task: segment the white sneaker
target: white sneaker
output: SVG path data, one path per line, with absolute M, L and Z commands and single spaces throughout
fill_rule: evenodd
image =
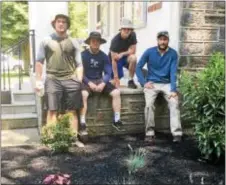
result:
M 83 143 L 78 140 L 77 139 L 74 143 L 74 145 L 75 145 L 80 148 L 84 148 L 85 146 Z
M 150 130 L 146 132 L 146 136 L 153 136 L 151 137 L 155 136 L 155 134 L 154 130 Z

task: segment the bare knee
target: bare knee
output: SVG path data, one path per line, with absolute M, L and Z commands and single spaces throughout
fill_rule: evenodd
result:
M 120 90 L 119 89 L 115 89 L 109 94 L 113 97 L 116 98 L 116 97 L 120 97 Z
M 133 55 L 129 55 L 128 60 L 129 63 L 136 64 L 137 60 L 137 59 L 136 55 L 132 54 Z

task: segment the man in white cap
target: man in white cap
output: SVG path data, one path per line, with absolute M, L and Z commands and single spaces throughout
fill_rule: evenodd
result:
M 45 99 L 48 111 L 47 118 L 47 124 L 54 123 L 57 121 L 57 116 L 60 110 L 65 110 L 73 115 L 73 119 L 71 119 L 71 125 L 75 134 L 75 144 L 79 147 L 84 147 L 84 144 L 80 142 L 77 138 L 78 128 L 78 120 L 77 116 L 76 111 L 83 107 L 82 97 L 81 90 L 81 85 L 83 74 L 83 70 L 80 50 L 79 49 L 79 45 L 77 41 L 71 39 L 66 33 L 70 26 L 70 20 L 68 16 L 63 14 L 57 14 L 54 19 L 51 23 L 55 31 L 55 32 L 43 40 L 40 45 L 39 51 L 37 55 L 35 68 L 36 70 L 36 92 L 40 91 L 40 84 L 42 83 L 42 79 L 43 67 L 44 61 L 46 61 L 46 67 L 45 94 Z
M 135 54 L 137 41 L 132 22 L 129 19 L 123 18 L 121 22 L 121 27 L 118 34 L 113 38 L 111 42 L 109 56 L 112 63 L 113 75 L 112 74 L 113 81 L 117 89 L 120 85 L 120 80 L 124 75 L 123 71 L 123 67 L 126 67 L 129 71 L 129 76 L 128 87 L 131 88 L 135 89 L 138 87 L 137 86 L 134 82 L 133 77 L 134 77 L 137 59 Z
M 169 35 L 168 31 L 160 31 L 157 35 L 158 46 L 153 47 L 149 48 L 144 52 L 137 65 L 136 72 L 139 81 L 142 87 L 144 87 L 145 100 L 146 104 L 145 109 L 146 138 L 148 140 L 153 140 L 155 134 L 154 129 L 155 125 L 154 118 L 154 109 L 155 111 L 154 103 L 157 96 L 161 91 L 164 95 L 164 97 L 168 103 L 170 111 L 170 120 L 171 132 L 173 136 L 173 142 L 181 142 L 182 130 L 180 118 L 180 114 L 178 96 L 176 83 L 177 77 L 177 71 L 178 57 L 177 53 L 173 48 L 169 47 Z M 145 64 L 147 63 L 148 73 L 145 79 L 143 75 L 142 69 Z

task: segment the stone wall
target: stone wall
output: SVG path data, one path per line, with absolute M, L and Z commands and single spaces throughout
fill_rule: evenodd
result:
M 99 95 L 97 94 L 89 98 L 88 103 L 89 107 L 88 105 L 87 123 L 90 135 L 102 135 L 123 134 L 144 133 L 144 111 L 145 103 L 143 91 L 140 89 L 135 90 L 126 88 L 121 88 L 121 98 L 122 102 L 121 115 L 121 120 L 123 121 L 124 125 L 125 132 L 117 132 L 111 125 L 113 120 L 112 101 L 110 97 L 106 95 Z M 168 109 L 165 101 L 159 96 L 156 102 L 156 129 L 158 130 L 169 129 Z
M 125 132 L 118 132 L 112 127 L 113 117 L 112 102 L 112 98 L 107 95 L 99 94 L 94 94 L 88 98 L 88 109 L 86 118 L 88 130 L 90 136 L 110 135 L 121 134 L 133 134 L 144 133 L 144 109 L 145 105 L 144 94 L 141 88 L 137 89 L 131 89 L 120 87 L 122 104 L 121 111 L 121 120 L 123 121 L 124 125 Z M 169 112 L 166 101 L 164 99 L 160 94 L 155 102 L 156 110 L 155 116 L 156 124 L 156 131 L 165 131 L 169 132 L 171 130 L 169 129 L 170 123 L 169 116 Z M 45 124 L 46 116 L 46 111 L 43 106 L 43 124 Z
M 191 1 L 193 2 L 181 2 L 181 6 L 180 9 L 181 13 L 180 30 L 180 38 L 179 43 L 180 47 L 179 51 L 180 57 L 180 64 L 179 62 L 180 67 L 183 67 L 191 69 L 203 68 L 207 63 L 210 56 L 213 52 L 218 51 L 225 53 L 225 1 L 211 2 L 197 2 Z

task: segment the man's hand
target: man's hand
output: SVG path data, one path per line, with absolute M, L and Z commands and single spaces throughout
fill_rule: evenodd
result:
M 120 81 L 118 77 L 114 77 L 113 83 L 117 89 L 118 88 L 120 87 Z
M 174 98 L 178 96 L 178 93 L 176 92 L 171 92 L 170 96 L 167 98 L 171 99 L 169 98 Z
M 117 55 L 118 59 L 117 60 L 121 59 L 124 55 L 124 53 L 120 53 Z
M 44 85 L 42 81 L 40 80 L 36 80 L 35 88 L 36 92 L 38 92 L 45 87 L 44 86 Z
M 152 82 L 149 82 L 145 83 L 144 87 L 148 89 L 153 89 L 154 87 L 153 83 Z
M 105 83 L 103 82 L 101 83 L 97 86 L 96 92 L 97 91 L 98 92 L 102 92 L 105 86 Z
M 97 84 L 96 86 L 93 82 L 89 82 L 88 84 L 92 91 L 97 91 Z

